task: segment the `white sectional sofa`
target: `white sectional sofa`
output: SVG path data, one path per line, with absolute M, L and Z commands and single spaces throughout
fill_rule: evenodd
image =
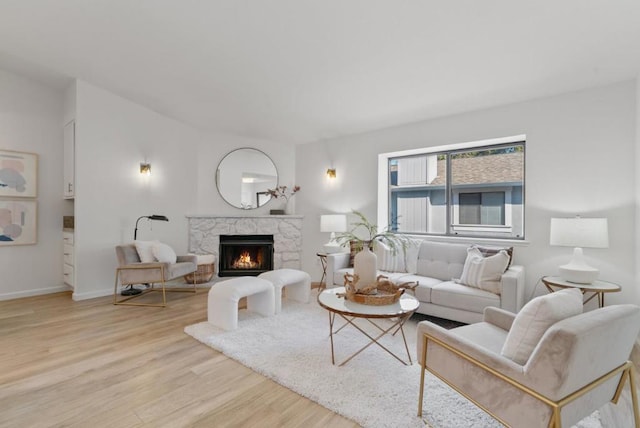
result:
M 482 322 L 484 308 L 491 306 L 517 313 L 524 303 L 524 267 L 512 264 L 501 276 L 501 294 L 495 294 L 491 292 L 457 283 L 454 279 L 461 277 L 469 245 L 465 244 L 436 242 L 423 240 L 419 248 L 416 273 L 379 271 L 379 274 L 385 275 L 396 284 L 411 281 L 417 281 L 419 285 L 415 288 L 415 296 L 420 302 L 419 313 L 466 323 Z M 327 287 L 344 286 L 344 273 L 353 273 L 353 268 L 348 267 L 350 253 L 335 253 L 327 255 Z

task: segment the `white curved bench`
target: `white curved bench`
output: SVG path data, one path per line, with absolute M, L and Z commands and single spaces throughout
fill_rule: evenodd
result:
M 214 284 L 211 288 L 208 295 L 208 322 L 217 327 L 227 330 L 235 330 L 238 325 L 238 303 L 241 297 L 247 297 L 247 310 L 265 316 L 270 316 L 275 314 L 275 306 L 274 287 L 271 282 L 260 278 L 247 276 L 230 279 Z
M 292 269 L 280 269 L 262 273 L 257 277 L 268 281 L 273 284 L 275 300 L 275 313 L 281 313 L 282 297 L 282 289 L 287 286 L 287 292 L 286 294 L 288 299 L 304 303 L 308 303 L 310 298 L 311 282 L 311 278 L 309 274 L 303 271 Z

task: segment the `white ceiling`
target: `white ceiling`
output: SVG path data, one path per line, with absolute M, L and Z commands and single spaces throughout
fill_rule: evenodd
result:
M 373 130 L 419 120 L 564 92 L 636 77 L 640 74 L 640 0 L 461 0 L 453 1 L 407 0 L 0 0 L 0 67 L 25 74 L 59 85 L 74 76 L 199 128 L 287 142 L 302 143 Z

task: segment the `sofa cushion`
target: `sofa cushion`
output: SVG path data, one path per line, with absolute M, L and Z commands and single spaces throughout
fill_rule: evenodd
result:
M 169 279 L 172 279 L 180 277 L 196 271 L 198 266 L 194 263 L 188 262 L 179 262 L 168 265 L 169 275 Z
M 418 284 L 414 289 L 414 295 L 420 302 L 431 303 L 431 291 L 433 287 L 443 282 L 441 280 L 412 274 L 404 274 L 402 275 L 397 275 L 392 279 L 390 278 L 394 284 L 401 284 L 407 282 L 417 282 Z
M 500 307 L 500 297 L 493 293 L 483 290 L 466 286 L 452 281 L 445 281 L 433 286 L 431 292 L 431 303 L 452 308 L 478 313 L 482 313 L 485 307 L 490 306 Z
M 455 334 L 471 341 L 482 347 L 487 349 L 495 354 L 499 355 L 507 337 L 508 331 L 488 322 L 481 322 L 459 327 L 452 330 Z
M 519 364 L 524 365 L 547 329 L 557 322 L 582 313 L 583 309 L 582 293 L 576 288 L 559 290 L 550 294 L 537 297 L 528 302 L 516 316 L 502 349 L 501 354 Z
M 468 250 L 468 252 L 461 277 L 457 282 L 468 286 L 482 289 L 497 294 L 501 294 L 501 277 L 504 272 L 509 261 L 509 257 L 506 251 L 502 250 L 494 254 L 485 258 L 478 248 L 472 246 Z
M 423 276 L 439 279 L 443 281 L 449 281 L 454 278 L 460 278 L 466 258 L 468 245 L 462 244 L 456 244 L 428 241 L 424 240 L 420 247 L 417 264 L 417 274 Z

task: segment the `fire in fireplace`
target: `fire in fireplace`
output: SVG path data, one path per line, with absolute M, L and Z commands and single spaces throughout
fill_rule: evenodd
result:
M 273 235 L 220 235 L 220 239 L 219 276 L 256 276 L 263 272 L 269 271 L 273 269 Z

